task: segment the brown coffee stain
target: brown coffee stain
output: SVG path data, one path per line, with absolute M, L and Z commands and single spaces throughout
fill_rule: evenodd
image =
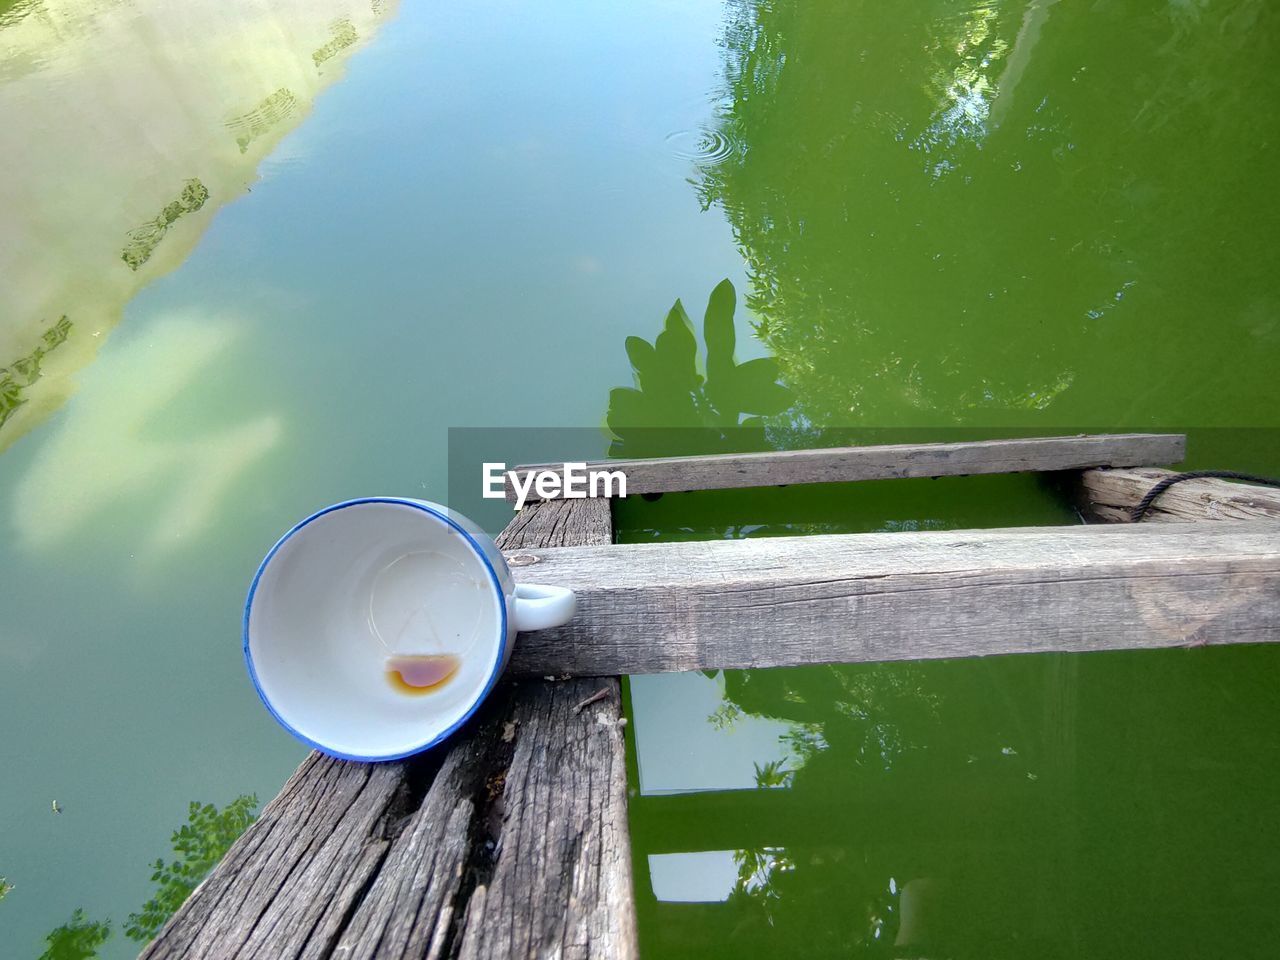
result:
M 401 693 L 414 696 L 435 692 L 445 686 L 455 675 L 461 663 L 457 656 L 445 654 L 441 655 L 400 655 L 388 657 L 386 663 L 386 675 L 391 687 Z

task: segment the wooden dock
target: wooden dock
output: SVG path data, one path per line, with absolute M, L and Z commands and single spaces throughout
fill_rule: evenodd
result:
M 549 500 L 526 505 L 499 538 L 518 579 L 572 585 L 580 594 L 579 615 L 566 629 L 522 636 L 509 675 L 466 730 L 446 745 L 408 761 L 362 765 L 312 754 L 142 955 L 147 958 L 506 957 L 630 958 L 637 953 L 618 674 L 655 671 L 1280 641 L 1280 491 L 1210 479 L 1177 484 L 1157 500 L 1151 520 L 1185 522 L 811 537 L 624 546 L 613 544 L 610 504 L 604 500 Z M 1096 519 L 1120 520 L 1165 473 L 1150 469 L 1182 460 L 1186 442 L 1180 435 L 1119 435 L 603 463 L 643 479 L 630 493 L 895 477 L 1070 470 L 1083 504 Z

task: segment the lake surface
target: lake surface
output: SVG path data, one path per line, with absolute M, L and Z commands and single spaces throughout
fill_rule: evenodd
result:
M 838 428 L 882 428 L 942 439 L 966 431 L 1190 428 L 1192 464 L 1280 474 L 1280 190 L 1280 15 L 1263 0 L 1208 3 L 854 3 L 424 4 L 379 0 L 163 4 L 155 0 L 0 0 L 0 304 L 0 874 L 15 886 L 0 905 L 0 955 L 33 958 L 76 908 L 115 929 L 99 956 L 133 956 L 122 926 L 151 894 L 151 871 L 194 799 L 224 805 L 245 792 L 269 799 L 304 753 L 262 710 L 243 672 L 238 621 L 249 576 L 276 535 L 317 506 L 380 492 L 448 499 L 448 427 L 581 428 L 609 447 L 602 425 L 704 428 L 751 416 L 754 446 L 812 446 Z M 1280 656 L 1271 648 L 1240 648 L 635 678 L 629 685 L 636 888 L 645 956 L 1272 956 L 1280 891 Z M 621 538 L 631 540 L 1075 522 L 1053 490 L 1019 477 L 664 498 L 619 507 Z M 653 343 L 677 297 L 690 314 L 703 383 L 692 406 L 633 381 L 634 336 Z M 736 360 L 778 376 L 777 390 L 706 357 L 702 310 L 723 278 L 737 289 Z

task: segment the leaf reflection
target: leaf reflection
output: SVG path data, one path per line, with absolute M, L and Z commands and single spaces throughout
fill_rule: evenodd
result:
M 784 412 L 791 405 L 791 392 L 779 382 L 778 363 L 770 356 L 740 363 L 735 359 L 736 339 L 735 322 L 736 292 L 728 279 L 714 287 L 702 321 L 705 359 L 701 364 L 694 327 L 680 300 L 675 302 L 653 344 L 638 336 L 627 337 L 625 347 L 635 378 L 635 387 L 618 387 L 610 392 L 606 422 L 613 439 L 609 456 L 634 458 L 767 449 L 766 418 Z

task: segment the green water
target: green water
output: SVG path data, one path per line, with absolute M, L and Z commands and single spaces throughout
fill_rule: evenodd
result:
M 238 620 L 248 575 L 277 534 L 311 509 L 346 497 L 390 492 L 446 499 L 448 426 L 699 427 L 696 443 L 716 445 L 726 421 L 755 416 L 745 446 L 813 446 L 842 428 L 882 428 L 916 437 L 1150 427 L 1191 428 L 1191 463 L 1280 473 L 1280 292 L 1277 173 L 1280 19 L 1269 3 L 824 3 L 456 5 L 328 0 L 313 3 L 24 0 L 0 6 L 0 210 L 0 659 L 0 874 L 15 886 L 0 904 L 0 956 L 34 957 L 75 908 L 115 929 L 99 956 L 132 956 L 123 925 L 151 894 L 150 870 L 193 798 L 223 805 L 244 792 L 270 797 L 304 751 L 271 723 L 243 675 Z M 647 956 L 1275 956 L 1280 875 L 1280 656 L 1265 647 L 638 678 L 630 683 L 633 842 L 642 952 Z M 619 506 L 623 540 L 1073 522 L 1057 491 L 1026 477 L 667 497 Z M 735 318 L 701 329 L 706 298 L 726 276 L 739 294 Z M 679 296 L 695 328 L 646 354 Z

